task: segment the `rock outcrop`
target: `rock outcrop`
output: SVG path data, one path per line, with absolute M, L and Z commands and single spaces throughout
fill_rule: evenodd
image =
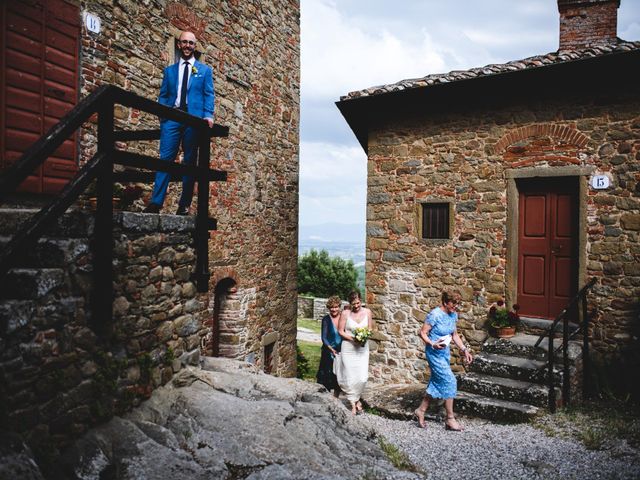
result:
M 420 478 L 416 474 L 398 470 L 391 464 L 379 446 L 374 431 L 318 385 L 295 379 L 273 377 L 256 370 L 254 366 L 236 361 L 217 358 L 205 358 L 203 368 L 188 367 L 175 376 L 173 381 L 155 391 L 149 400 L 124 417 L 116 417 L 107 423 L 87 433 L 62 455 L 61 468 L 69 478 L 157 479 L 174 478 L 205 479 L 219 478 L 232 479 L 244 478 L 261 479 Z

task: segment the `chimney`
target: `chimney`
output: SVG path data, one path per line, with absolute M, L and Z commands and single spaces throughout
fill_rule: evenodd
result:
M 589 46 L 615 43 L 617 39 L 617 10 L 620 4 L 620 0 L 558 0 L 558 8 L 560 15 L 560 33 L 559 50 L 573 50 L 585 48 Z

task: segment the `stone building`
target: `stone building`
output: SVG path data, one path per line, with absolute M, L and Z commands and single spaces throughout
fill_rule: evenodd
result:
M 118 388 L 130 388 L 139 381 L 141 368 L 152 374 L 151 388 L 166 382 L 172 373 L 172 360 L 200 347 L 205 354 L 245 360 L 274 375 L 293 376 L 296 371 L 296 294 L 300 61 L 299 0 L 195 1 L 27 0 L 23 2 L 1 2 L 0 83 L 0 174 L 70 109 L 101 85 L 111 84 L 155 101 L 165 67 L 176 60 L 176 40 L 183 29 L 196 33 L 200 61 L 213 66 L 216 123 L 230 128 L 228 138 L 212 138 L 211 169 L 227 171 L 227 182 L 212 183 L 208 209 L 218 228 L 209 235 L 209 293 L 198 294 L 190 278 L 194 258 L 192 241 L 193 219 L 125 212 L 118 215 L 115 241 L 115 301 L 113 307 L 117 333 L 109 349 L 119 363 Z M 35 298 L 17 288 L 2 291 L 0 306 L 0 364 L 4 390 L 0 388 L 0 418 L 9 413 L 10 424 L 21 430 L 43 427 L 53 434 L 77 436 L 92 420 L 86 402 L 96 373 L 95 348 L 106 348 L 87 326 L 90 313 L 86 306 L 91 287 L 88 265 L 91 255 L 86 242 L 58 238 L 54 241 L 44 240 L 46 248 L 64 247 L 55 270 L 28 272 Z M 19 207 L 39 205 L 56 194 L 96 151 L 96 123 L 93 117 L 20 187 L 22 192 L 2 207 L 1 234 L 3 243 L 25 214 Z M 146 129 L 159 127 L 157 118 L 135 109 L 115 108 L 116 127 Z M 157 157 L 157 140 L 117 146 Z M 175 212 L 180 184 L 171 184 L 164 212 Z M 62 223 L 76 222 L 74 215 L 63 218 Z M 138 213 L 146 201 L 144 197 L 136 206 Z M 56 235 L 65 235 L 65 228 L 57 228 Z M 79 205 L 76 214 L 85 215 Z
M 593 317 L 589 337 L 596 354 L 609 365 L 638 365 L 640 317 L 640 82 L 640 43 L 621 40 L 616 35 L 618 0 L 557 0 L 560 17 L 560 43 L 558 51 L 503 64 L 427 76 L 352 92 L 336 103 L 368 156 L 366 300 L 387 340 L 372 357 L 373 376 L 377 381 L 412 382 L 425 379 L 425 362 L 417 332 L 427 311 L 438 305 L 441 290 L 458 289 L 463 297 L 459 330 L 476 351 L 487 338 L 487 310 L 493 302 L 504 298 L 509 306 L 519 302 L 526 325 L 547 325 L 591 277 L 598 279 L 587 300 Z

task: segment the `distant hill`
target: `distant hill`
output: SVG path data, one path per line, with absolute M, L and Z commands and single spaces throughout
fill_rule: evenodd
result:
M 364 265 L 365 259 L 365 228 L 364 224 L 347 224 L 327 223 L 322 225 L 306 226 L 300 225 L 299 230 L 299 255 L 303 255 L 307 253 L 312 249 L 319 251 L 326 250 L 330 256 L 334 256 L 340 257 L 346 260 L 352 260 L 356 266 Z
M 308 226 L 302 225 L 299 226 L 299 244 L 311 244 L 318 245 L 336 243 L 347 243 L 357 245 L 361 245 L 364 249 L 365 241 L 365 224 L 348 224 L 326 223 L 324 224 Z

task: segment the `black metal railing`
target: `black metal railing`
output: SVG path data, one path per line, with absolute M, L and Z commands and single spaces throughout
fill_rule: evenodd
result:
M 547 330 L 541 334 L 533 348 L 537 348 L 546 336 L 548 340 L 547 364 L 542 368 L 546 368 L 549 393 L 548 397 L 549 409 L 554 414 L 556 410 L 556 396 L 554 370 L 555 356 L 561 349 L 563 353 L 562 398 L 564 405 L 569 405 L 571 400 L 570 370 L 569 359 L 569 340 L 582 332 L 583 337 L 583 392 L 585 396 L 589 394 L 590 368 L 590 361 L 588 335 L 588 330 L 590 319 L 587 306 L 587 294 L 596 282 L 596 278 L 594 276 L 572 299 L 566 307 L 558 315 Z M 569 333 L 569 315 L 579 303 L 582 308 L 582 321 L 575 330 Z M 554 350 L 554 340 L 556 328 L 561 320 L 563 324 L 562 344 Z
M 55 199 L 26 222 L 12 238 L 0 256 L 0 278 L 4 277 L 49 226 L 70 207 L 86 189 L 92 181 L 96 180 L 97 202 L 94 233 L 94 282 L 92 298 L 92 317 L 95 330 L 103 330 L 111 324 L 113 293 L 113 215 L 112 194 L 114 181 L 151 181 L 156 171 L 168 172 L 173 180 L 180 180 L 184 174 L 195 177 L 198 185 L 198 195 L 195 234 L 196 268 L 192 275 L 199 292 L 207 292 L 209 283 L 208 256 L 209 231 L 216 229 L 216 220 L 208 216 L 209 181 L 226 181 L 226 172 L 209 169 L 211 137 L 228 137 L 228 128 L 217 124 L 210 129 L 206 120 L 166 106 L 111 85 L 103 85 L 80 102 L 0 176 L 0 202 L 10 194 L 67 139 L 96 113 L 98 117 L 97 151 L 94 156 L 83 165 Z M 196 166 L 185 165 L 162 161 L 156 158 L 115 149 L 117 141 L 155 140 L 160 138 L 160 130 L 116 131 L 114 123 L 114 109 L 116 105 L 137 109 L 163 118 L 180 122 L 197 130 L 199 139 Z M 122 172 L 113 172 L 115 163 L 131 168 Z

